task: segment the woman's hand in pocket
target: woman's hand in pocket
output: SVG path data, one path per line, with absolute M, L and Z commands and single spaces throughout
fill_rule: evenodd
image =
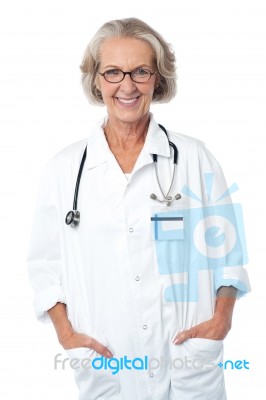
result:
M 92 337 L 89 336 L 85 334 L 75 332 L 73 329 L 71 332 L 69 332 L 61 338 L 60 339 L 60 343 L 66 351 L 67 350 L 82 347 L 88 348 L 93 350 L 97 353 L 107 358 L 112 358 L 113 356 L 110 350 L 105 346 Z
M 95 339 L 85 334 L 75 332 L 68 318 L 66 310 L 66 305 L 62 303 L 56 303 L 52 308 L 47 311 L 54 325 L 57 335 L 59 341 L 62 346 L 66 350 L 82 347 L 89 348 L 95 351 L 99 354 L 107 358 L 112 358 L 113 356 L 111 352 L 107 347 L 100 343 Z
M 227 335 L 231 328 L 233 311 L 238 290 L 231 286 L 229 287 L 221 287 L 218 291 L 217 295 L 215 308 L 213 317 L 209 320 L 201 323 L 195 326 L 188 330 L 181 332 L 174 338 L 173 343 L 176 344 L 182 344 L 185 340 L 193 338 L 204 338 L 214 340 L 223 340 Z
M 226 318 L 222 318 L 214 316 L 213 318 L 207 321 L 201 323 L 195 326 L 188 330 L 184 330 L 176 335 L 173 341 L 174 344 L 181 344 L 188 339 L 195 338 L 202 338 L 214 340 L 223 340 L 227 335 L 231 327 L 231 322 Z

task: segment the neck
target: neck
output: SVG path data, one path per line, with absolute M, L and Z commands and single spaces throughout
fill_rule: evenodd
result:
M 150 118 L 149 112 L 144 117 L 137 121 L 133 123 L 125 123 L 121 121 L 114 120 L 109 117 L 106 126 L 104 130 L 107 142 L 110 148 L 113 149 L 124 151 L 136 149 L 142 147 L 145 141 L 146 136 L 148 129 Z

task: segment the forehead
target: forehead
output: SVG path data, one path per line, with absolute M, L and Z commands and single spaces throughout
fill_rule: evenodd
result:
M 128 67 L 135 67 L 143 64 L 148 66 L 152 66 L 154 62 L 154 55 L 152 47 L 146 41 L 130 38 L 111 38 L 104 41 L 101 47 L 100 58 L 100 63 L 103 68 L 107 66 Z

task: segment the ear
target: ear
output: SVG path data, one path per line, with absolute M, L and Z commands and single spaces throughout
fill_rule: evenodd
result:
M 97 74 L 95 78 L 95 85 L 97 90 L 101 91 L 101 83 L 99 74 Z
M 156 90 L 160 85 L 160 80 L 161 80 L 159 75 L 160 74 L 156 73 L 155 78 L 155 84 L 154 89 Z

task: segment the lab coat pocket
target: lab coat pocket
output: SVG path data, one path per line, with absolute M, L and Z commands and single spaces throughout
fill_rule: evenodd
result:
M 180 211 L 174 210 L 176 211 L 168 211 L 153 213 L 151 217 L 151 239 L 156 241 L 173 240 L 179 240 L 184 239 L 184 228 L 183 213 Z
M 175 347 L 174 351 L 176 357 L 173 362 L 173 366 L 179 367 L 177 372 L 176 368 L 172 368 L 172 385 L 176 398 L 180 397 L 185 400 L 192 400 L 196 399 L 209 400 L 217 399 L 222 400 L 226 400 L 226 397 L 223 371 L 220 366 L 223 360 L 223 340 L 214 340 L 199 338 L 194 338 L 186 341 L 182 344 Z M 188 393 L 187 397 L 181 394 Z
M 69 354 L 71 368 L 74 369 L 76 383 L 79 389 L 79 400 L 109 399 L 119 395 L 120 391 L 120 386 L 118 376 L 110 367 L 110 358 L 109 360 L 97 353 L 91 349 L 82 347 L 67 350 L 68 356 Z
M 151 217 L 151 238 L 155 243 L 158 268 L 160 274 L 172 274 L 182 272 L 184 272 L 185 242 L 185 232 L 183 212 L 182 210 L 168 210 L 170 211 L 152 212 Z
M 191 338 L 193 339 L 188 339 L 185 343 L 184 341 L 184 346 L 186 349 L 188 354 L 189 354 L 193 357 L 197 357 L 203 359 L 213 359 L 217 360 L 223 351 L 223 340 L 215 340 L 203 338 Z

